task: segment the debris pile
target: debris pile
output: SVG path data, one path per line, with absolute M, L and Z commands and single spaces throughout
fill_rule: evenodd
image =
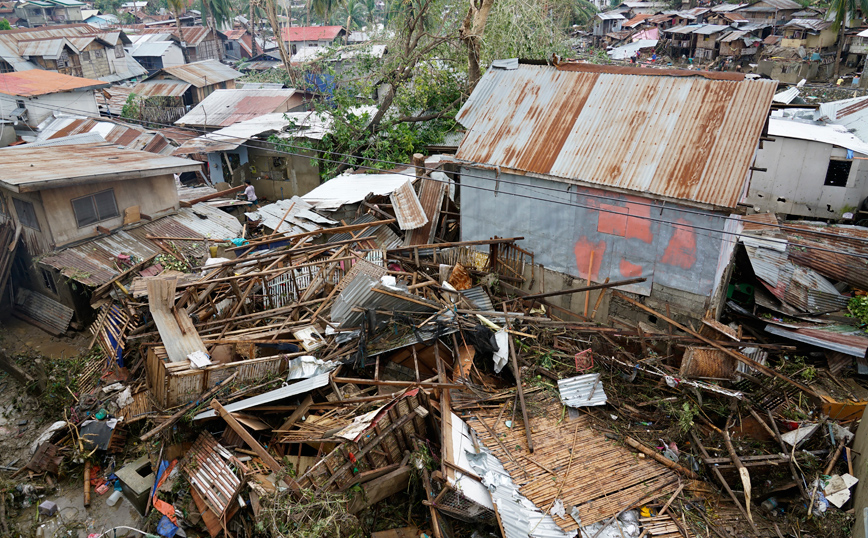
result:
M 349 536 L 356 532 L 385 536 L 525 536 L 603 537 L 782 536 L 810 524 L 834 537 L 833 519 L 844 517 L 856 481 L 850 449 L 865 398 L 839 402 L 816 384 L 826 376 L 842 386 L 848 363 L 833 352 L 823 375 L 797 355 L 803 324 L 764 318 L 731 296 L 732 326 L 707 318 L 700 327 L 678 321 L 668 305 L 663 313 L 615 289 L 643 278 L 537 293 L 527 291 L 542 270 L 516 242 L 520 237 L 456 242 L 453 202 L 427 175 L 416 190 L 410 182 L 387 197 L 366 197 L 352 216 L 325 216 L 300 197 L 250 212 L 242 238 L 209 246 L 204 257 L 189 256 L 191 238 L 166 239 L 162 245 L 168 260 L 148 259 L 92 293 L 100 314 L 90 329 L 95 356 L 79 380 L 74 405 L 33 444 L 32 458 L 12 475 L 44 489 L 56 480 L 61 465 L 83 465 L 84 503 L 129 501 L 143 517 L 141 529 L 163 536 Z M 783 287 L 762 271 L 766 246 L 744 243 L 755 271 L 781 303 L 799 307 L 795 276 Z M 604 296 L 621 307 L 605 324 L 592 321 Z M 806 293 L 807 314 L 820 316 L 810 299 L 833 294 L 814 287 Z M 565 294 L 579 297 L 575 313 L 553 302 Z M 655 324 L 627 319 L 630 312 L 654 317 Z M 772 299 L 754 289 L 756 305 L 770 305 Z M 789 253 L 795 264 L 820 263 Z M 765 334 L 753 328 L 757 320 L 768 322 Z

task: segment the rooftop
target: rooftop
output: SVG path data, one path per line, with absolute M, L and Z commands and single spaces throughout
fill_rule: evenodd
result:
M 74 91 L 84 91 L 108 87 L 109 84 L 101 81 L 66 75 L 50 71 L 36 69 L 26 71 L 7 73 L 0 73 L 0 93 L 10 95 L 22 97 L 28 97 Z
M 201 163 L 181 158 L 128 149 L 108 143 L 93 143 L 77 145 L 36 147 L 16 147 L 3 150 L 2 159 L 3 165 L 0 169 L 0 185 L 17 192 L 31 192 L 54 188 L 108 181 L 115 181 L 155 176 L 165 174 L 200 170 Z
M 225 127 L 241 121 L 249 120 L 263 115 L 278 112 L 296 93 L 296 89 L 217 89 L 180 119 L 174 122 L 178 125 L 195 125 L 217 127 Z
M 570 183 L 596 185 L 718 207 L 733 208 L 738 203 L 778 82 L 767 80 L 746 80 L 740 74 L 567 63 L 556 66 L 519 65 L 516 70 L 489 68 L 455 119 L 468 129 L 456 155 L 457 160 L 541 175 Z
M 193 85 L 199 88 L 224 82 L 241 77 L 242 73 L 213 59 L 210 59 L 183 65 L 164 68 L 147 79 L 148 82 L 160 74 L 167 74 L 177 79 Z
M 282 29 L 282 36 L 284 41 L 294 42 L 303 41 L 333 40 L 346 31 L 342 26 L 312 26 L 308 27 L 290 27 Z

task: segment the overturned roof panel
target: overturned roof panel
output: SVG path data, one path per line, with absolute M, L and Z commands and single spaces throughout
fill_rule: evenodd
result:
M 216 60 L 210 59 L 183 65 L 164 68 L 159 73 L 167 74 L 177 79 L 188 83 L 200 88 L 236 79 L 243 75 L 234 69 L 221 63 Z M 153 78 L 149 78 L 148 81 L 153 80 Z
M 149 80 L 138 84 L 133 88 L 132 93 L 141 98 L 156 97 L 182 97 L 191 84 L 186 82 L 173 80 Z
M 317 209 L 328 210 L 334 210 L 344 205 L 361 202 L 370 194 L 381 196 L 391 195 L 392 192 L 402 186 L 408 179 L 407 174 L 351 174 L 345 173 L 328 181 L 301 197 Z
M 778 82 L 769 80 L 746 80 L 740 75 L 571 63 L 552 66 L 521 65 L 515 70 L 489 69 L 459 113 L 456 120 L 469 129 L 456 154 L 457 160 L 550 176 L 567 182 L 606 187 L 733 209 L 740 198 Z

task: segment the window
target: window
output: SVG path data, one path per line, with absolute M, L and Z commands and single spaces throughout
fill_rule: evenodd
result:
M 41 274 L 45 288 L 56 294 L 57 294 L 57 289 L 54 277 L 51 272 L 45 269 L 41 269 Z
M 123 58 L 124 56 L 124 49 L 122 44 L 119 44 L 114 47 L 115 54 L 115 58 Z
M 101 50 L 94 50 L 93 53 L 94 57 L 98 59 L 103 57 L 103 51 Z
M 13 202 L 18 219 L 22 225 L 33 229 L 40 230 L 34 207 L 32 203 L 17 198 L 13 198 Z
M 89 61 L 90 61 L 90 52 L 88 51 L 82 51 L 80 57 L 81 55 L 81 60 L 86 62 Z
M 72 204 L 78 227 L 80 228 L 113 218 L 118 217 L 119 214 L 113 190 L 108 190 L 72 200 Z
M 852 161 L 848 160 L 830 160 L 824 184 L 825 186 L 846 187 L 849 174 L 851 169 Z
M 232 52 L 233 48 L 233 46 L 231 42 L 225 42 L 224 45 L 225 51 L 230 52 Z

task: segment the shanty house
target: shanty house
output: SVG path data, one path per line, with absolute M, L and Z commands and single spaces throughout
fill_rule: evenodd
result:
M 837 32 L 832 29 L 832 21 L 827 21 L 816 19 L 794 19 L 786 24 L 782 29 L 783 37 L 780 46 L 788 48 L 797 48 L 802 47 L 808 50 L 819 48 L 821 49 L 835 46 L 837 39 Z
M 868 145 L 849 131 L 845 125 L 821 124 L 790 118 L 774 117 L 769 120 L 768 132 L 773 141 L 766 141 L 757 155 L 754 172 L 745 202 L 755 211 L 837 220 L 846 211 L 854 212 L 868 196 L 868 165 L 864 164 L 868 155 Z M 847 115 L 847 108 L 843 108 L 839 113 Z
M 288 49 L 292 55 L 298 54 L 301 50 L 315 47 L 320 48 L 326 48 L 340 42 L 340 39 L 347 35 L 346 30 L 341 26 L 315 26 L 313 27 L 286 27 L 282 29 L 282 40 L 287 43 Z
M 201 163 L 180 158 L 122 148 L 110 143 L 33 147 L 11 147 L 0 150 L 0 222 L 12 221 L 20 230 L 22 263 L 16 265 L 12 277 L 16 285 L 42 294 L 75 310 L 81 320 L 86 320 L 90 311 L 82 286 L 70 285 L 74 280 L 85 286 L 97 286 L 111 279 L 129 260 L 122 256 L 143 256 L 138 241 L 148 242 L 144 233 L 128 231 L 130 226 L 147 220 L 149 226 L 160 222 L 159 218 L 179 212 L 180 205 L 174 175 L 200 169 Z M 158 246 L 152 244 L 148 256 L 161 252 Z
M 210 28 L 201 26 L 183 26 L 179 29 L 175 27 L 149 28 L 140 33 L 145 34 L 169 34 L 183 50 L 186 64 L 208 60 L 222 61 L 224 57 L 223 44 L 225 37 L 222 33 Z
M 693 32 L 696 37 L 696 48 L 694 53 L 694 57 L 706 60 L 711 60 L 717 57 L 720 46 L 719 40 L 723 32 L 732 29 L 727 25 L 719 25 L 707 24 Z
M 794 14 L 804 9 L 802 5 L 792 0 L 762 0 L 743 7 L 739 7 L 735 12 L 747 18 L 750 22 L 761 23 L 766 23 L 774 25 L 781 25 L 794 18 Z
M 100 116 L 94 90 L 109 87 L 108 83 L 100 81 L 60 74 L 52 71 L 30 70 L 14 73 L 0 73 L 0 119 L 19 123 L 29 131 L 33 131 L 48 118 L 60 114 L 83 114 Z
M 56 71 L 60 73 L 112 82 L 120 82 L 145 75 L 147 71 L 124 51 L 124 46 L 131 42 L 123 31 L 103 31 L 86 24 L 71 24 L 67 25 L 41 27 L 33 29 L 19 29 L 0 32 L 0 72 L 22 71 L 37 69 Z
M 681 71 L 571 63 L 554 66 L 520 65 L 488 70 L 455 119 L 468 130 L 454 158 L 460 166 L 461 240 L 476 240 L 494 237 L 523 237 L 536 253 L 535 261 L 552 270 L 595 282 L 645 278 L 622 289 L 644 296 L 649 304 L 675 303 L 682 314 L 702 317 L 707 310 L 716 311 L 721 304 L 722 277 L 730 265 L 739 219 L 730 218 L 742 197 L 777 84 L 768 80 L 745 80 L 742 74 Z
M 85 4 L 76 0 L 27 0 L 16 3 L 15 14 L 26 23 L 27 27 L 34 27 L 83 21 L 82 10 Z
M 246 29 L 234 29 L 223 32 L 226 38 L 223 44 L 225 59 L 231 61 L 238 61 L 242 59 L 248 59 L 254 57 L 253 48 L 253 42 L 251 34 Z M 257 43 L 257 53 L 261 51 Z
M 215 90 L 187 114 L 174 123 L 177 125 L 207 129 L 217 129 L 267 114 L 302 111 L 307 108 L 310 101 L 309 93 L 292 89 L 236 89 Z
M 626 21 L 626 19 L 621 13 L 613 12 L 596 13 L 593 29 L 593 35 L 596 37 L 602 37 L 610 33 L 620 31 L 622 23 Z
M 147 70 L 149 75 L 166 67 L 173 67 L 185 64 L 184 52 L 177 42 L 168 34 L 145 34 L 131 37 L 132 44 L 127 47 L 127 52 L 133 56 L 139 64 Z

